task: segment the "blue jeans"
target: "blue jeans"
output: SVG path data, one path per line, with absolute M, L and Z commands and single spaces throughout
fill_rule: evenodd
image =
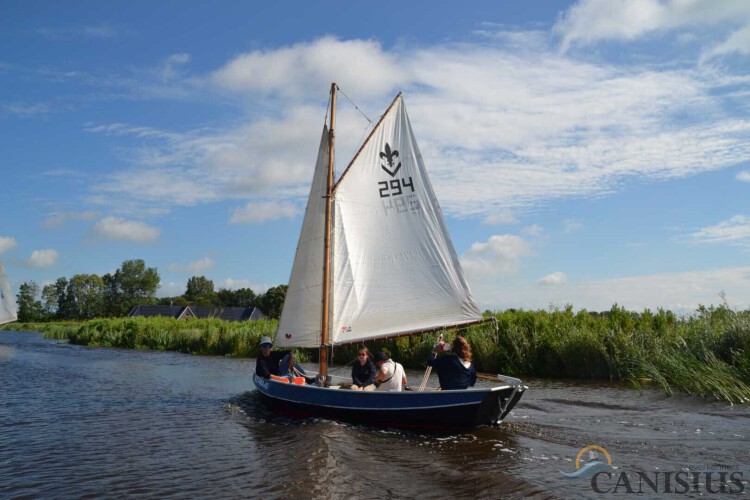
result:
M 279 376 L 287 376 L 289 371 L 289 364 L 292 353 L 288 352 L 282 359 L 279 365 Z M 305 375 L 304 369 L 300 365 L 295 362 L 294 366 L 296 370 Z

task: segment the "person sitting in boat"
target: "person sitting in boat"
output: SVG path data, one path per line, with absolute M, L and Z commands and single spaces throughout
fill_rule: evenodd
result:
M 471 349 L 467 341 L 462 336 L 456 336 L 451 345 L 445 350 L 445 342 L 441 340 L 437 343 L 428 362 L 437 372 L 440 384 L 441 390 L 465 389 L 475 385 L 477 377 L 475 368 L 472 363 L 472 356 Z M 438 357 L 438 352 L 448 350 L 452 350 L 452 354 Z
M 408 385 L 406 376 L 402 365 L 393 361 L 385 352 L 380 351 L 375 356 L 375 366 L 379 370 L 374 382 L 377 391 L 401 391 Z
M 352 368 L 351 376 L 352 378 L 351 390 L 364 390 L 370 386 L 370 390 L 374 389 L 373 385 L 377 375 L 377 370 L 374 364 L 370 358 L 369 350 L 363 346 L 358 349 L 358 357 Z
M 273 351 L 273 342 L 269 336 L 262 336 L 260 344 L 261 350 L 261 354 L 256 361 L 256 374 L 261 378 L 283 381 L 288 381 L 288 375 L 290 371 L 296 370 L 303 374 L 305 373 L 303 369 L 295 363 L 293 351 Z

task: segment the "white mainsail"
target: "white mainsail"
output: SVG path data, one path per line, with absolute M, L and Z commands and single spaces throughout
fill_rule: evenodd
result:
M 336 184 L 333 196 L 332 282 L 329 342 L 333 344 L 350 343 L 476 322 L 482 318 L 470 291 L 451 241 L 438 203 L 433 191 L 402 100 L 399 96 L 374 131 L 356 158 Z M 275 341 L 281 347 L 319 347 L 321 340 L 322 293 L 325 216 L 325 198 L 327 187 L 328 146 L 324 129 L 312 186 L 286 298 Z
M 334 193 L 333 289 L 332 294 L 333 319 L 330 337 L 332 343 L 348 343 L 479 321 L 482 317 L 472 296 L 451 241 L 438 203 L 433 191 L 404 106 L 403 99 L 399 97 L 336 186 Z
M 2 263 L 0 261 L 0 324 L 11 322 L 17 320 L 17 308 L 15 299 L 13 295 L 11 285 Z
M 275 340 L 277 346 L 316 347 L 320 346 L 321 318 L 322 305 L 325 216 L 329 154 L 328 135 L 328 127 L 324 126 L 311 188 L 286 296 Z

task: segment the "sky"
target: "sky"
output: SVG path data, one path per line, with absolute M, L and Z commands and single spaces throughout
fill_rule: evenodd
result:
M 403 92 L 411 123 L 458 254 L 480 309 L 566 307 L 600 312 L 616 304 L 634 310 L 665 308 L 688 314 L 700 304 L 750 308 L 750 3 L 744 0 L 424 1 L 338 2 L 56 1 L 2 0 L 0 10 L 0 256 L 15 287 L 32 280 L 43 285 L 65 276 L 112 273 L 127 259 L 142 259 L 162 276 L 158 296 L 182 295 L 190 276 L 207 276 L 217 289 L 249 287 L 259 292 L 288 281 L 332 82 L 338 83 L 336 170 L 342 172 L 366 134 L 398 92 Z

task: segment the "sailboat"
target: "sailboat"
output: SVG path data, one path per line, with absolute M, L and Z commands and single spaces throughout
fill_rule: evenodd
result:
M 275 346 L 320 349 L 318 385 L 287 384 L 253 375 L 254 384 L 271 407 L 289 415 L 314 416 L 370 424 L 401 427 L 469 427 L 499 423 L 518 402 L 526 388 L 519 379 L 497 375 L 497 386 L 462 390 L 353 391 L 335 388 L 328 383 L 328 355 L 334 346 L 463 327 L 484 321 L 471 293 L 449 235 L 414 136 L 401 93 L 393 101 L 337 181 L 333 172 L 334 158 L 336 95 L 336 83 L 331 86 L 329 122 L 323 128 L 316 166 L 288 288 L 275 339 Z
M 15 299 L 13 295 L 10 281 L 6 273 L 2 262 L 0 262 L 0 324 L 12 322 L 17 320 L 17 308 Z

